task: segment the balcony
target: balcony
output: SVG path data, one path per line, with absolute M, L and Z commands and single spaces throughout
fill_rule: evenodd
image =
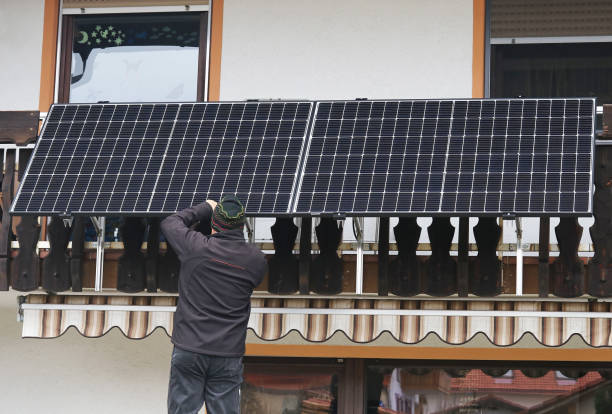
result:
M 269 272 L 253 296 L 253 310 L 250 325 L 252 343 L 294 336 L 295 341 L 327 342 L 341 331 L 352 343 L 378 343 L 387 335 L 403 345 L 428 341 L 461 344 L 483 335 L 493 345 L 517 345 L 527 333 L 546 346 L 560 346 L 576 340 L 575 333 L 591 346 L 608 346 L 612 284 L 610 270 L 611 213 L 612 147 L 605 144 L 612 136 L 607 126 L 612 122 L 612 106 L 605 106 L 596 152 L 594 208 L 594 224 L 587 230 L 577 218 L 449 218 L 346 218 L 250 219 L 247 237 L 268 255 Z M 58 217 L 10 217 L 4 207 L 0 235 L 0 290 L 12 289 L 29 293 L 21 307 L 22 312 L 64 312 L 61 318 L 88 318 L 96 313 L 123 311 L 133 314 L 129 321 L 103 327 L 72 323 L 85 334 L 89 328 L 97 336 L 116 325 L 130 337 L 144 337 L 159 326 L 170 331 L 180 264 L 160 233 L 158 219 L 127 218 L 113 221 L 78 217 L 69 221 Z M 3 143 L 2 206 L 10 205 L 33 145 L 21 146 Z M 71 323 L 67 319 L 47 330 L 52 337 L 61 334 Z M 30 332 L 24 327 L 24 336 L 43 336 L 36 325 Z M 157 318 L 142 316 L 149 312 Z

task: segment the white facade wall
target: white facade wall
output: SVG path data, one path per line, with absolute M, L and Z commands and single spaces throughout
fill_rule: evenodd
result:
M 166 414 L 166 400 L 172 345 L 163 330 L 156 330 L 150 337 L 140 340 L 128 340 L 116 329 L 99 339 L 89 339 L 82 337 L 73 327 L 59 339 L 21 339 L 22 324 L 16 320 L 17 312 L 16 292 L 0 292 L 0 387 L 3 391 L 1 413 L 28 414 L 40 413 L 57 414 L 77 414 L 88 413 L 95 414 L 122 413 L 139 414 Z
M 37 110 L 39 106 L 43 24 L 43 16 L 44 0 L 0 0 L 0 57 L 0 111 L 13 110 Z
M 224 11 L 221 87 L 221 100 L 266 99 L 351 99 L 359 97 L 376 98 L 471 98 L 472 78 L 473 7 L 472 0 L 435 0 L 429 1 L 407 0 L 314 0 L 305 2 L 300 0 L 225 0 Z
M 103 413 L 165 413 L 171 344 L 166 334 L 158 330 L 149 338 L 139 341 L 128 340 L 116 330 L 99 339 L 85 339 L 73 329 L 60 338 L 51 340 L 21 339 L 21 324 L 16 319 L 17 305 L 15 292 L 0 292 L 0 387 L 3 391 L 1 412 L 23 414 L 43 412 L 52 414 Z M 38 109 L 39 102 L 44 0 L 0 0 L 0 111 Z
M 471 0 L 399 1 L 314 0 L 309 2 L 293 0 L 226 0 L 224 9 L 221 96 L 222 100 L 254 98 L 349 99 L 357 97 L 380 98 L 417 98 L 470 97 L 472 85 L 472 4 Z M 0 389 L 4 390 L 2 405 L 5 412 L 24 413 L 44 412 L 53 413 L 164 413 L 171 346 L 166 334 L 159 332 L 141 341 L 126 340 L 118 331 L 99 339 L 85 339 L 73 330 L 56 340 L 20 339 L 21 325 L 16 320 L 16 293 L 0 293 Z M 0 46 L 3 56 L 0 74 L 0 110 L 38 109 L 43 17 L 43 0 L 0 0 Z
M 222 62 L 220 100 L 268 99 L 351 99 L 364 96 L 370 99 L 417 98 L 468 98 L 472 96 L 473 3 L 469 0 L 437 0 L 425 2 L 414 0 L 384 0 L 380 1 L 350 0 L 317 0 L 306 2 L 295 0 L 225 0 L 224 7 Z M 269 227 L 273 219 L 257 219 L 256 239 L 271 240 Z M 375 240 L 375 224 L 374 219 L 366 219 L 366 240 Z M 350 219 L 345 224 L 344 240 L 353 240 Z M 428 242 L 425 226 L 421 237 L 422 242 Z M 427 226 L 431 220 L 419 219 L 420 225 Z

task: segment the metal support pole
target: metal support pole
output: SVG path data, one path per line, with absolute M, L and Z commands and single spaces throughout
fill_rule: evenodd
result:
M 515 220 L 516 224 L 517 245 L 516 246 L 516 295 L 520 297 L 523 293 L 523 259 L 522 236 L 522 219 L 517 217 Z
M 96 293 L 102 291 L 103 281 L 104 253 L 105 231 L 105 217 L 91 217 L 95 229 L 97 234 L 96 257 L 95 289 Z
M 356 256 L 356 294 L 363 294 L 363 262 L 364 256 L 363 245 L 363 241 L 364 217 L 354 217 L 352 221 L 353 223 L 353 232 L 356 238 L 357 253 Z
M 255 218 L 253 217 L 247 217 L 246 220 L 247 231 L 249 243 L 254 243 L 255 241 Z

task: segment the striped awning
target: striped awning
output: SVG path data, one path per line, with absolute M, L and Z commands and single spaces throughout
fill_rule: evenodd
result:
M 484 335 L 492 345 L 503 346 L 514 345 L 528 335 L 533 336 L 540 345 L 551 347 L 563 346 L 577 335 L 587 347 L 612 347 L 612 311 L 610 303 L 602 302 L 522 301 L 375 299 L 321 299 L 304 297 L 287 299 L 253 299 L 248 338 L 253 341 L 279 341 L 299 334 L 300 340 L 314 344 L 327 344 L 339 331 L 352 343 L 366 344 L 375 342 L 381 337 L 390 335 L 397 344 L 418 344 L 433 333 L 446 344 L 457 345 L 466 344 L 475 337 Z M 116 327 L 128 338 L 138 339 L 146 337 L 158 328 L 164 329 L 167 334 L 171 334 L 176 296 L 121 296 L 47 295 L 32 294 L 26 297 L 22 305 L 23 319 L 23 337 L 49 338 L 58 337 L 72 326 L 86 337 L 100 337 Z

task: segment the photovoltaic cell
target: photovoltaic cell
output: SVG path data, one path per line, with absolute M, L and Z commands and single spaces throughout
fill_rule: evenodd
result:
M 244 202 L 247 214 L 254 215 L 290 214 L 290 203 L 305 142 L 313 104 L 308 102 L 229 102 L 227 103 L 54 105 L 51 109 L 11 211 L 16 214 L 70 214 L 77 213 L 93 215 L 171 213 L 208 199 L 218 200 L 224 194 L 235 194 Z
M 311 135 L 294 211 L 298 214 L 336 213 L 354 215 L 484 214 L 553 215 L 568 214 L 583 215 L 591 212 L 591 202 L 595 104 L 594 99 L 490 99 L 474 100 L 331 101 L 317 102 Z

